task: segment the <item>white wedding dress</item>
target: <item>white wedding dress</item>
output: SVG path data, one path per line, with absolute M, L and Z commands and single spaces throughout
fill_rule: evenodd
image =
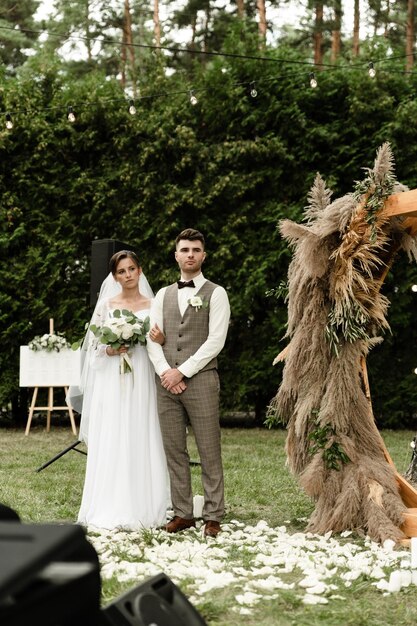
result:
M 132 530 L 154 527 L 165 524 L 168 501 L 168 481 L 165 457 L 157 412 L 154 370 L 144 346 L 136 346 L 129 351 L 133 365 L 133 372 L 120 375 L 119 369 L 120 360 L 118 356 L 107 356 L 104 346 L 92 351 L 89 362 L 94 374 L 94 386 L 88 413 L 87 465 L 81 506 L 77 521 L 83 525 L 107 529 L 123 528 Z M 142 320 L 151 312 L 147 309 L 135 313 Z

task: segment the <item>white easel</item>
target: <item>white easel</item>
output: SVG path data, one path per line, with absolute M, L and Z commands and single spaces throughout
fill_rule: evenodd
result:
M 34 386 L 25 433 L 26 437 L 29 433 L 33 416 L 35 410 L 46 410 L 47 414 L 46 432 L 50 432 L 51 418 L 52 411 L 68 411 L 70 420 L 72 431 L 77 436 L 77 431 L 72 407 L 70 405 L 60 406 L 54 406 L 54 388 L 63 387 L 67 396 L 68 391 L 68 385 L 56 384 L 58 385 L 38 385 Z M 47 402 L 46 406 L 37 405 L 36 403 L 38 395 L 39 388 L 48 388 Z M 51 317 L 49 321 L 49 333 L 54 334 L 54 321 Z

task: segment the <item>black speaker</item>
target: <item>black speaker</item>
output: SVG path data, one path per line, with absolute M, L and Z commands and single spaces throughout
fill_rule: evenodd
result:
M 80 526 L 67 524 L 24 524 L 13 522 L 0 522 L 0 624 L 10 626 L 94 626 L 108 623 L 100 609 L 100 599 L 101 587 L 98 557 L 94 548 L 86 539 L 84 531 Z
M 125 594 L 103 609 L 104 614 L 112 626 L 207 626 L 207 624 L 185 596 L 168 577 L 161 573 Z
M 0 504 L 0 521 L 20 521 L 19 515 L 12 509 L 6 506 L 7 505 Z
M 136 251 L 131 245 L 112 239 L 101 239 L 92 241 L 91 260 L 90 287 L 90 306 L 94 307 L 97 301 L 101 285 L 103 281 L 109 273 L 109 261 L 113 254 L 121 250 L 125 250 Z

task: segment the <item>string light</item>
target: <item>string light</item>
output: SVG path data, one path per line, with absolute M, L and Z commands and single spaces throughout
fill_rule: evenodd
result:
M 129 106 L 128 110 L 129 114 L 133 116 L 136 115 L 137 111 L 137 110 L 134 104 L 134 100 L 132 99 L 130 99 L 129 104 Z
M 67 118 L 70 123 L 74 123 L 76 119 L 75 115 L 73 111 L 73 107 L 72 106 L 68 106 L 68 109 Z
M 417 376 L 417 368 L 416 369 L 415 367 L 414 372 Z
M 181 91 L 169 91 L 152 95 L 138 96 L 136 100 L 150 99 L 164 97 L 168 97 L 172 94 L 189 94 L 190 103 L 194 106 L 199 102 L 193 90 L 185 89 Z M 249 95 L 254 98 L 259 94 L 256 88 L 256 81 L 247 82 L 242 82 L 232 83 L 236 86 L 245 86 L 249 91 Z M 13 128 L 12 115 L 31 113 L 30 109 L 23 109 L 19 108 L 8 112 L 10 119 L 6 118 L 6 124 L 7 128 Z M 77 119 L 72 106 L 67 106 L 67 118 L 70 123 L 74 123 Z M 318 85 L 315 72 L 309 72 L 309 87 L 315 89 Z M 137 113 L 134 99 L 130 99 L 128 108 L 129 114 L 134 115 Z M 300 81 L 302 75 L 305 75 L 305 71 L 301 70 L 297 73 L 291 72 L 285 72 L 279 76 L 281 77 L 300 75 Z M 107 98 L 105 102 L 122 101 L 126 107 L 126 98 Z M 50 106 L 42 110 L 49 111 L 55 109 L 61 109 L 61 106 Z M 363 64 L 355 66 L 350 66 L 349 69 L 361 69 L 363 72 Z M 276 78 L 274 73 L 274 77 L 263 79 L 259 82 L 265 83 Z M 6 111 L 0 109 L 0 115 L 7 115 Z M 198 88 L 199 92 L 209 91 L 208 89 Z M 329 69 L 340 69 L 340 67 L 333 66 L 329 66 Z M 373 64 L 371 61 L 367 66 L 373 69 Z M 325 70 L 325 64 L 320 64 L 324 72 Z M 76 109 L 85 108 L 85 104 Z M 221 69 L 226 71 L 226 67 Z M 307 64 L 311 66 L 311 62 Z
M 5 123 L 7 129 L 10 130 L 13 128 L 13 123 L 12 118 L 10 113 L 6 113 L 5 118 L 6 122 Z
M 417 284 L 413 284 L 411 288 L 411 289 L 413 292 L 417 292 Z
M 369 62 L 368 67 L 368 73 L 371 78 L 374 78 L 376 75 L 376 70 L 375 70 L 373 62 Z

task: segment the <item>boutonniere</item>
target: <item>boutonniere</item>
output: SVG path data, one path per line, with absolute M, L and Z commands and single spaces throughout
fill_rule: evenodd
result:
M 207 308 L 208 306 L 208 301 L 203 297 L 196 295 L 198 296 L 194 296 L 187 301 L 190 306 L 194 307 L 197 312 L 200 308 Z

